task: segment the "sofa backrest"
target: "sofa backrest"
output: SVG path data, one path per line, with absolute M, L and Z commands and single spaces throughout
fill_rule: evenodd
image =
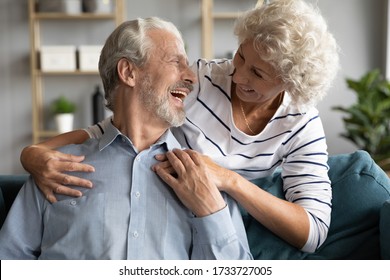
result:
M 0 229 L 10 208 L 20 189 L 29 176 L 27 175 L 0 175 Z

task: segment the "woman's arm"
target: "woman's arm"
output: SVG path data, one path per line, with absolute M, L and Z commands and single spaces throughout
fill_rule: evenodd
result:
M 23 167 L 27 171 L 32 175 L 36 183 L 47 199 L 52 203 L 57 201 L 54 194 L 55 193 L 78 197 L 82 195 L 82 192 L 66 187 L 66 185 L 74 185 L 88 188 L 92 188 L 92 182 L 87 180 L 65 174 L 63 172 L 73 171 L 88 172 L 94 172 L 94 167 L 86 164 L 80 163 L 84 160 L 84 156 L 77 156 L 63 153 L 53 150 L 59 147 L 69 144 L 79 144 L 90 138 L 85 130 L 75 130 L 75 131 L 64 133 L 37 144 L 25 147 L 22 151 L 20 159 Z
M 306 244 L 309 235 L 310 225 L 308 216 L 304 208 L 296 204 L 279 198 L 265 191 L 233 171 L 224 168 L 216 164 L 208 156 L 202 156 L 202 165 L 207 166 L 207 173 L 210 179 L 216 184 L 220 191 L 226 192 L 247 210 L 256 220 L 282 239 L 294 246 L 300 249 Z M 159 155 L 155 158 L 160 161 L 157 165 L 169 173 L 174 173 L 175 171 L 170 164 L 165 155 Z
M 216 164 L 208 157 L 204 156 L 203 158 L 207 164 L 209 172 L 208 173 L 213 179 L 221 191 L 224 191 L 232 197 L 259 222 L 275 234 L 283 239 L 290 244 L 300 249 L 305 245 L 308 239 L 310 227 L 310 223 L 307 213 L 304 208 L 296 204 L 279 198 L 265 191 L 235 172 L 224 168 Z
M 302 206 L 279 198 L 265 191 L 233 171 L 227 170 L 225 171 L 231 174 L 225 178 L 223 187 L 219 188 L 230 195 L 259 222 L 275 234 L 283 239 L 290 244 L 301 250 L 309 238 L 310 224 L 308 214 Z
M 203 156 L 203 160 L 207 162 L 209 175 L 221 191 L 225 191 L 237 201 L 258 221 L 274 233 L 292 245 L 306 252 L 313 252 L 325 241 L 329 227 L 331 211 L 331 188 L 327 173 L 326 161 L 327 156 L 323 155 L 319 155 L 314 159 L 317 164 L 308 164 L 304 172 L 301 164 L 297 164 L 292 160 L 287 159 L 283 166 L 282 171 L 286 199 L 281 199 L 263 190 L 237 173 L 222 167 L 213 162 L 209 157 Z M 302 173 L 315 174 L 315 176 L 288 176 L 288 174 L 300 174 Z M 299 155 L 296 153 L 294 159 L 298 160 Z

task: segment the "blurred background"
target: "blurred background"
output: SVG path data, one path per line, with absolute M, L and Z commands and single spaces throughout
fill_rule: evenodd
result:
M 388 0 L 305 0 L 317 4 L 325 18 L 341 49 L 341 68 L 334 85 L 325 99 L 318 106 L 324 125 L 330 154 L 348 153 L 358 148 L 340 136 L 344 129 L 342 114 L 331 109 L 335 106 L 347 106 L 355 102 L 356 96 L 347 86 L 346 78 L 359 79 L 369 71 L 376 68 L 386 74 L 387 27 L 388 15 L 387 11 Z M 0 117 L 0 174 L 19 174 L 25 172 L 20 163 L 19 158 L 22 148 L 33 143 L 32 112 L 33 108 L 32 87 L 32 79 L 30 67 L 31 39 L 29 19 L 28 0 L 0 0 Z M 202 0 L 124 0 L 124 20 L 139 17 L 158 16 L 173 22 L 182 31 L 190 62 L 202 57 L 202 15 L 201 8 Z M 92 96 L 100 82 L 99 76 L 93 73 L 86 75 L 46 75 L 42 86 L 44 94 L 43 109 L 45 111 L 44 126 L 47 130 L 55 130 L 54 120 L 48 112 L 51 102 L 60 95 L 64 95 L 77 104 L 73 128 L 83 128 L 93 124 L 92 111 Z M 115 26 L 114 20 L 59 20 L 42 20 L 39 31 L 41 45 L 103 45 L 105 39 Z M 237 46 L 233 31 L 234 18 L 214 19 L 214 27 L 212 31 L 213 51 L 213 57 L 226 57 L 231 55 Z M 254 6 L 257 1 L 249 0 L 214 0 L 214 11 L 219 12 L 239 12 Z

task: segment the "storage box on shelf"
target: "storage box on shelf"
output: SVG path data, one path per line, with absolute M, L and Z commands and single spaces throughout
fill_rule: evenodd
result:
M 40 50 L 40 64 L 42 72 L 59 71 L 76 71 L 76 46 L 42 46 Z
M 97 13 L 111 13 L 113 9 L 113 7 L 111 1 L 107 0 L 83 0 L 83 4 L 85 9 L 86 9 L 86 12 Z
M 70 14 L 78 14 L 82 12 L 82 0 L 39 0 L 37 4 L 37 11 L 42 12 L 58 12 Z
M 44 124 L 44 95 L 54 94 L 51 92 L 45 92 L 45 83 L 44 81 L 47 76 L 56 76 L 58 79 L 64 76 L 79 75 L 98 75 L 97 66 L 95 67 L 96 51 L 89 53 L 90 49 L 82 41 L 81 54 L 79 58 L 79 67 L 77 68 L 77 54 L 76 49 L 80 46 L 80 42 L 72 42 L 70 47 L 68 42 L 60 42 L 53 44 L 42 46 L 41 41 L 42 32 L 41 28 L 42 22 L 55 22 L 60 24 L 63 22 L 78 22 L 82 25 L 86 22 L 97 22 L 96 28 L 99 28 L 99 21 L 113 21 L 113 29 L 120 24 L 124 19 L 124 0 L 84 0 L 79 2 L 85 4 L 89 4 L 87 12 L 74 13 L 66 10 L 57 10 L 58 7 L 64 8 L 65 0 L 45 1 L 48 3 L 60 5 L 50 11 L 50 9 L 42 9 L 42 0 L 28 0 L 30 32 L 31 45 L 30 50 L 30 60 L 32 88 L 32 138 L 33 143 L 37 143 L 45 138 L 54 136 L 59 133 L 56 131 L 51 131 L 46 128 Z M 96 42 L 88 42 L 88 45 L 96 46 Z
M 39 0 L 37 4 L 37 12 L 52 12 L 72 14 L 78 14 L 83 12 L 92 13 L 112 13 L 113 9 L 113 0 Z
M 78 52 L 79 70 L 82 71 L 98 71 L 98 64 L 101 51 L 101 50 L 103 46 L 101 45 L 82 45 L 78 48 Z

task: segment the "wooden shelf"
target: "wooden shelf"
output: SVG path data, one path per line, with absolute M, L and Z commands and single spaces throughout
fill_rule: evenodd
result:
M 36 75 L 41 76 L 73 76 L 92 75 L 99 75 L 99 72 L 97 71 L 82 71 L 78 70 L 74 71 L 48 71 L 42 72 L 44 71 L 37 70 L 35 73 Z
M 53 137 L 59 134 L 59 132 L 57 131 L 48 131 L 50 130 L 46 131 L 42 130 L 43 131 L 37 131 L 37 133 L 41 139 L 44 138 L 48 138 Z
M 243 13 L 239 12 L 226 12 L 224 13 L 213 13 L 212 16 L 214 19 L 234 19 L 236 18 L 241 14 Z
M 214 20 L 227 19 L 234 19 L 238 17 L 242 12 L 213 12 L 214 8 L 214 0 L 202 0 L 201 6 L 202 28 L 202 57 L 208 59 L 214 58 L 213 44 Z M 253 1 L 256 6 L 262 5 L 265 0 L 256 0 L 258 1 Z
M 88 13 L 74 14 L 54 13 L 35 13 L 32 15 L 33 19 L 42 20 L 102 20 L 106 19 L 107 20 L 111 20 L 116 18 L 116 15 L 111 13 L 109 14 L 100 14 Z
M 28 0 L 28 8 L 29 18 L 31 47 L 30 48 L 30 65 L 32 92 L 32 142 L 35 143 L 39 142 L 44 139 L 58 135 L 57 131 L 46 130 L 44 126 L 44 115 L 43 111 L 44 107 L 44 81 L 46 77 L 65 77 L 72 76 L 99 75 L 98 71 L 59 71 L 53 72 L 41 71 L 39 68 L 38 55 L 41 45 L 41 21 L 105 21 L 109 20 L 112 21 L 114 26 L 117 26 L 124 21 L 124 13 L 125 9 L 124 4 L 124 0 L 114 0 L 115 6 L 112 13 L 88 13 L 72 14 L 49 12 L 37 12 L 36 9 L 37 0 Z M 99 28 L 97 24 L 95 28 Z M 45 93 L 48 95 L 51 93 Z

